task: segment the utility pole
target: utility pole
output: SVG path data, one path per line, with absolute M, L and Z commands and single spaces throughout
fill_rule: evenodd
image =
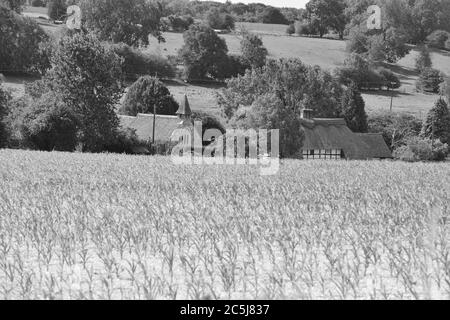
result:
M 154 115 L 153 120 L 153 128 L 152 143 L 154 146 L 155 142 L 155 138 L 156 116 L 156 103 L 154 103 L 153 112 Z

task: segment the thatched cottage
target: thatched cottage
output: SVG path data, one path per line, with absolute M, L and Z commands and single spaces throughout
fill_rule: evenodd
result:
M 302 124 L 305 134 L 304 144 L 302 150 L 304 159 L 339 159 L 358 160 L 381 159 L 388 159 L 393 157 L 381 134 L 362 134 L 352 132 L 348 127 L 344 119 L 327 119 L 313 118 L 313 110 L 303 110 L 302 115 Z

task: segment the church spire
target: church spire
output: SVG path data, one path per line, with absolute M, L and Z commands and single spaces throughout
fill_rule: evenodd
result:
M 191 118 L 189 117 L 193 114 L 192 113 L 187 96 L 185 94 L 184 96 L 184 101 L 180 106 L 177 112 L 175 113 L 181 118 Z

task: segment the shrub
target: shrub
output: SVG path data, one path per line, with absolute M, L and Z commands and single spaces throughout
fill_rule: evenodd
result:
M 405 145 L 410 138 L 419 136 L 422 126 L 422 121 L 411 115 L 403 113 L 399 114 L 386 114 L 382 114 L 369 117 L 368 122 L 368 130 L 372 133 L 382 133 L 386 144 L 393 150 Z
M 399 78 L 390 70 L 385 68 L 379 68 L 375 70 L 382 78 L 382 80 L 388 89 L 396 89 L 400 88 L 401 84 L 401 82 Z
M 60 98 L 52 93 L 47 93 L 24 110 L 22 117 L 21 134 L 27 145 L 39 150 L 48 151 L 56 150 L 57 151 L 74 151 L 77 143 L 78 120 L 73 112 L 62 102 Z
M 437 93 L 439 92 L 441 83 L 444 81 L 442 73 L 438 70 L 430 68 L 425 68 L 421 73 L 418 80 L 417 79 L 416 86 L 417 90 L 427 92 Z
M 423 45 L 425 46 L 421 46 L 420 49 L 419 54 L 416 59 L 416 69 L 420 72 L 421 72 L 426 69 L 432 67 L 432 63 L 430 55 L 430 53 L 427 46 Z
M 196 111 L 195 110 L 192 114 L 192 119 L 195 121 L 201 121 L 202 123 L 202 137 L 208 129 L 216 129 L 220 131 L 223 135 L 226 131 L 225 128 L 220 122 L 218 119 L 204 112 Z
M 430 46 L 441 49 L 445 48 L 445 44 L 448 39 L 449 41 L 450 35 L 450 33 L 446 31 L 442 30 L 436 30 L 427 37 L 427 40 Z
M 295 28 L 295 24 L 291 24 L 287 27 L 286 32 L 289 36 L 290 35 L 294 34 L 296 30 Z
M 111 143 L 105 147 L 105 151 L 113 153 L 120 153 L 131 154 L 142 153 L 141 150 L 147 150 L 147 144 L 139 140 L 134 129 L 126 128 L 119 128 L 116 133 L 115 137 Z
M 395 88 L 400 86 L 400 81 L 393 73 L 386 69 L 382 68 L 375 70 L 371 69 L 367 60 L 360 54 L 353 53 L 344 61 L 344 67 L 339 68 L 335 71 L 337 79 L 344 85 L 349 86 L 353 83 L 356 84 L 359 90 L 366 90 L 381 89 L 385 86 L 387 86 Z M 386 81 L 393 81 L 392 85 Z
M 144 53 L 138 49 L 133 48 L 123 43 L 112 45 L 112 48 L 115 53 L 123 59 L 122 66 L 123 74 L 130 80 L 135 80 L 140 76 L 147 75 L 171 78 L 175 76 L 175 69 L 171 63 L 165 58 L 161 56 Z
M 285 17 L 278 8 L 270 7 L 266 7 L 262 13 L 261 16 L 261 22 L 267 24 L 283 24 L 287 25 L 288 23 L 287 19 Z
M 444 161 L 449 153 L 449 149 L 447 144 L 443 144 L 440 140 L 433 141 L 429 139 L 423 139 L 416 137 L 409 139 L 406 145 L 401 147 L 394 151 L 394 157 L 400 160 L 405 161 L 411 162 L 424 161 Z
M 140 78 L 129 88 L 122 106 L 120 110 L 121 114 L 132 116 L 135 116 L 139 113 L 154 113 L 154 106 L 156 106 L 156 113 L 162 115 L 175 115 L 175 114 L 179 107 L 178 103 L 175 100 L 168 89 L 158 78 L 154 77 L 145 76 Z
M 450 51 L 450 37 L 445 43 L 445 49 Z
M 170 15 L 168 18 L 169 24 L 172 30 L 178 32 L 183 32 L 189 29 L 190 26 L 194 23 L 194 19 L 189 15 L 184 16 Z
M 51 20 L 63 20 L 67 10 L 66 1 L 64 0 L 49 0 L 47 4 L 48 11 L 48 15 Z
M 222 13 L 216 8 L 212 8 L 207 12 L 206 17 L 206 21 L 209 27 L 213 29 L 228 30 L 233 30 L 235 27 L 235 23 L 234 18 L 230 15 L 226 13 Z
M 51 66 L 44 64 L 50 60 L 45 55 L 45 50 L 41 47 L 41 43 L 48 41 L 49 38 L 42 28 L 33 20 L 29 18 L 23 17 L 4 7 L 0 6 L 0 19 L 1 23 L 0 32 L 0 71 L 6 71 L 22 73 L 39 73 L 39 70 L 45 70 Z
M 450 77 L 446 77 L 444 81 L 441 83 L 440 88 L 440 94 L 445 97 L 446 97 L 448 105 L 449 103 L 450 105 Z
M 228 58 L 227 66 L 224 70 L 224 77 L 228 79 L 229 78 L 236 77 L 240 75 L 244 75 L 247 69 L 251 68 L 251 66 L 244 60 L 242 56 L 236 55 L 229 55 Z
M 303 23 L 299 21 L 298 20 L 295 24 L 295 33 L 298 35 L 308 35 L 312 34 L 310 25 L 307 23 Z
M 31 2 L 31 6 L 36 7 L 45 7 L 45 4 L 43 0 L 34 0 Z
M 8 113 L 9 107 L 8 109 L 8 104 L 11 98 L 10 94 L 7 91 L 3 90 L 1 83 L 0 84 L 0 148 L 4 146 L 5 146 L 7 139 L 8 133 L 7 135 L 7 130 L 5 122 L 5 118 Z

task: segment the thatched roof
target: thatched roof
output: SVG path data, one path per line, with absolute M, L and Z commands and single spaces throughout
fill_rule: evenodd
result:
M 317 150 L 338 149 L 343 150 L 346 158 L 353 160 L 364 160 L 378 158 L 391 158 L 390 152 L 386 152 L 386 148 L 389 151 L 383 139 L 379 140 L 378 135 L 373 137 L 371 136 L 362 138 L 362 135 L 353 133 L 348 127 L 344 119 L 303 119 L 302 123 L 305 133 L 304 150 Z
M 119 115 L 120 125 L 124 128 L 128 128 L 136 130 L 136 133 L 139 139 L 142 141 L 148 142 L 153 140 L 153 114 L 138 114 L 136 117 Z M 173 132 L 182 124 L 182 120 L 175 116 L 156 115 L 155 142 L 169 142 L 171 138 Z
M 367 133 L 363 134 L 359 133 L 361 134 L 357 134 L 370 148 L 372 158 L 377 158 L 381 159 L 392 158 L 392 154 L 384 139 L 382 134 L 380 133 Z

